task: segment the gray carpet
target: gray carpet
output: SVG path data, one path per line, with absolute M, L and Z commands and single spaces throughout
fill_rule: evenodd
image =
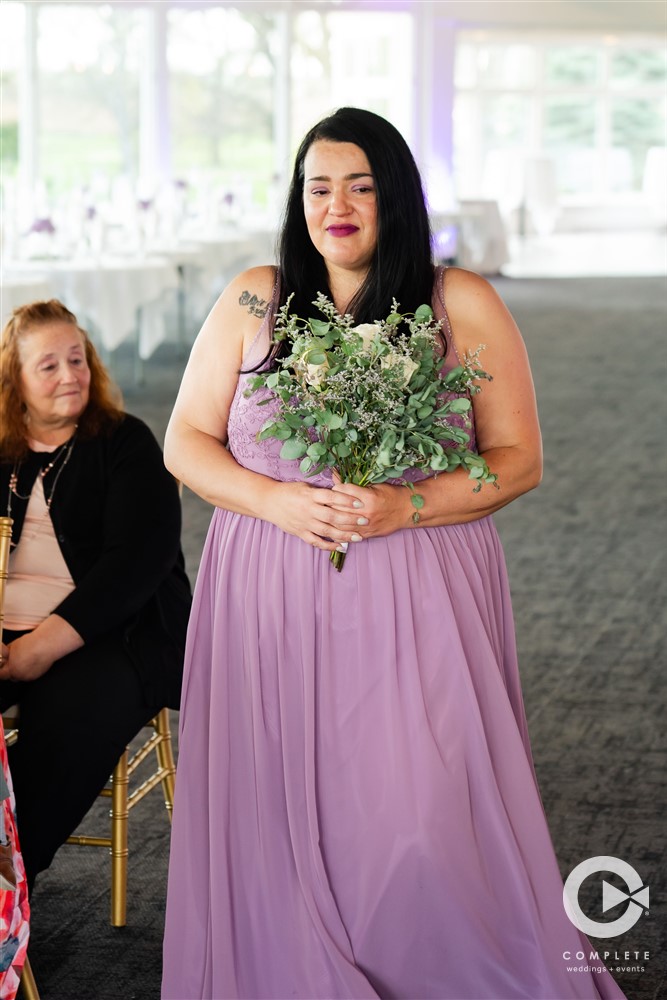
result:
M 546 469 L 542 487 L 496 515 L 510 570 L 523 682 L 537 772 L 559 862 L 564 876 L 579 862 L 594 855 L 614 855 L 630 862 L 652 889 L 651 909 L 623 936 L 594 943 L 611 954 L 609 966 L 641 966 L 646 971 L 616 974 L 629 1000 L 654 1000 L 667 994 L 667 976 L 661 932 L 665 922 L 664 769 L 665 559 L 665 334 L 667 330 L 667 285 L 658 278 L 533 280 L 501 279 L 495 282 L 523 330 L 535 374 L 544 436 Z M 99 849 L 64 847 L 34 892 L 31 957 L 43 1000 L 153 1000 L 159 996 L 162 928 L 169 828 L 159 794 L 153 793 L 131 816 L 128 926 L 117 930 L 108 926 L 108 862 Z M 128 409 L 147 419 L 159 436 L 163 433 L 183 365 L 166 347 L 149 365 L 147 386 L 135 389 L 119 358 L 118 369 Z M 194 576 L 210 514 L 206 506 L 186 490 L 184 498 L 184 541 L 190 573 Z M 590 889 L 590 913 L 599 902 Z

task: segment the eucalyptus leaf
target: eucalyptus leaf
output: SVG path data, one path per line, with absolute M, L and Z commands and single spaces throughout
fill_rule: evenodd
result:
M 460 379 L 463 374 L 464 370 L 462 366 L 457 366 L 449 371 L 446 375 L 443 376 L 442 380 L 445 385 L 448 386 Z
M 294 460 L 302 458 L 306 454 L 307 447 L 305 443 L 296 438 L 290 438 L 284 442 L 280 452 L 280 457 L 285 460 Z
M 421 304 L 415 312 L 415 320 L 419 322 L 429 322 L 433 316 L 432 308 L 426 304 Z
M 312 319 L 309 321 L 312 332 L 315 336 L 320 337 L 325 336 L 331 329 L 331 322 L 316 319 Z
M 466 398 L 453 399 L 449 404 L 449 408 L 450 412 L 460 414 L 468 412 L 470 410 L 471 406 L 470 400 Z
M 384 469 L 382 478 L 378 478 L 376 481 L 380 482 L 389 479 L 400 479 L 406 470 L 405 464 L 400 466 L 390 467 Z

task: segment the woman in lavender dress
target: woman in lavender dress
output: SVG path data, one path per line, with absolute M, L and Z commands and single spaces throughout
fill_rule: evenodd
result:
M 281 240 L 279 268 L 252 268 L 231 281 L 197 338 L 167 434 L 165 454 L 170 470 L 215 507 L 198 579 L 188 640 L 164 953 L 163 1000 L 206 998 L 437 998 L 445 1000 L 558 1000 L 623 996 L 607 973 L 567 973 L 562 953 L 582 949 L 582 939 L 563 911 L 562 886 L 534 777 L 519 682 L 509 593 L 502 552 L 490 514 L 537 485 L 541 474 L 540 436 L 529 365 L 517 326 L 489 283 L 469 271 L 433 269 L 421 179 L 406 143 L 389 123 L 368 111 L 341 109 L 308 132 L 297 155 Z M 443 372 L 456 365 L 459 354 L 485 343 L 484 366 L 495 378 L 474 399 L 475 440 L 501 485 L 475 493 L 465 471 L 449 473 L 419 484 L 425 503 L 418 526 L 413 524 L 409 490 L 387 484 L 365 488 L 333 482 L 329 475 L 305 481 L 297 462 L 280 460 L 280 442 L 255 439 L 271 408 L 244 394 L 251 370 L 274 362 L 270 321 L 290 293 L 293 312 L 306 317 L 319 290 L 362 323 L 388 315 L 394 296 L 405 313 L 430 300 L 442 324 Z M 341 545 L 349 548 L 342 574 L 330 566 L 329 553 Z

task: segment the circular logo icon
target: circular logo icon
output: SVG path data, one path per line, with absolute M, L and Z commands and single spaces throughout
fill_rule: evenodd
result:
M 585 934 L 600 938 L 609 938 L 621 935 L 632 928 L 649 904 L 649 887 L 643 885 L 641 877 L 631 865 L 621 859 L 611 856 L 597 856 L 585 860 L 575 867 L 566 880 L 563 891 L 563 902 L 566 913 L 572 923 Z M 602 913 L 624 902 L 628 904 L 623 914 L 613 921 L 598 921 L 587 916 L 580 907 L 578 897 L 581 886 L 588 877 L 599 872 L 611 872 L 619 876 L 626 884 L 628 892 L 623 891 L 602 880 Z

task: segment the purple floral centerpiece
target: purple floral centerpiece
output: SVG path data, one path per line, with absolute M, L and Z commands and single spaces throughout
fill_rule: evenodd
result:
M 49 217 L 43 217 L 35 220 L 30 228 L 29 232 L 34 233 L 47 234 L 51 235 L 55 233 L 55 227 Z

